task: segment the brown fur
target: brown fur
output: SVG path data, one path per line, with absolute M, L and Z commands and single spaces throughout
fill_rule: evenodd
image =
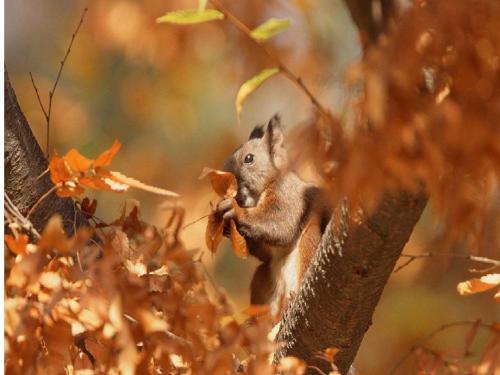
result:
M 226 170 L 235 174 L 238 184 L 237 205 L 233 205 L 230 199 L 220 202 L 217 209 L 226 221 L 234 218 L 238 230 L 246 239 L 250 254 L 258 258 L 262 263 L 256 270 L 251 285 L 251 304 L 269 304 L 277 306 L 276 314 L 281 315 L 283 306 L 289 298 L 291 293 L 295 293 L 313 257 L 331 212 L 320 188 L 303 181 L 294 173 L 288 170 L 287 154 L 283 144 L 283 138 L 279 118 L 276 116 L 271 119 L 266 127 L 256 127 L 252 133 L 249 140 L 234 152 L 226 163 Z M 294 275 L 290 275 L 286 264 L 293 261 L 293 250 L 298 251 L 296 268 L 293 268 Z M 254 155 L 249 159 L 248 154 Z

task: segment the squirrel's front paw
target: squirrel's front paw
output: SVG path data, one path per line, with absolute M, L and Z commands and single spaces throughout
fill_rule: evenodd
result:
M 225 198 L 218 203 L 216 209 L 216 214 L 224 219 L 224 221 L 227 221 L 235 218 L 235 211 L 233 207 L 233 199 L 231 198 Z

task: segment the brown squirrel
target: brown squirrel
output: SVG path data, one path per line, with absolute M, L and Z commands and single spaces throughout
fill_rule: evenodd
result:
M 311 261 L 321 237 L 330 218 L 331 210 L 323 191 L 315 185 L 302 180 L 290 170 L 279 116 L 275 115 L 266 125 L 256 126 L 251 133 L 248 141 L 239 147 L 227 160 L 224 169 L 234 174 L 238 183 L 238 189 L 235 201 L 230 198 L 222 200 L 217 207 L 217 213 L 223 217 L 226 224 L 231 219 L 235 220 L 237 230 L 246 240 L 250 254 L 256 257 L 262 262 L 255 272 L 251 285 L 251 304 L 269 304 L 272 316 L 280 317 L 289 298 L 295 294 Z

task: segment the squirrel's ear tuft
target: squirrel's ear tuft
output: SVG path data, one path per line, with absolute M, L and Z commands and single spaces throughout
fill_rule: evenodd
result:
M 263 137 L 265 133 L 264 126 L 265 125 L 258 125 L 257 124 L 250 134 L 249 139 L 249 140 L 254 139 L 258 139 Z
M 279 169 L 286 167 L 288 159 L 287 158 L 287 152 L 284 146 L 284 137 L 282 129 L 280 116 L 276 113 L 269 121 L 266 129 L 270 152 L 274 165 Z

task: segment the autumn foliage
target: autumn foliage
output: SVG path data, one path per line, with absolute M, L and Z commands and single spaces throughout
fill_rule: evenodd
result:
M 424 193 L 428 198 L 435 226 L 432 237 L 418 243 L 418 249 L 488 265 L 471 270 L 453 281 L 448 293 L 466 303 L 477 294 L 486 293 L 492 310 L 498 310 L 500 279 L 498 253 L 500 245 L 500 141 L 498 120 L 500 116 L 500 2 L 496 0 L 469 1 L 413 0 L 376 43 L 364 50 L 362 59 L 347 68 L 342 90 L 355 93 L 346 101 L 343 116 L 334 116 L 307 85 L 301 74 L 314 73 L 320 63 L 296 57 L 297 75 L 280 55 L 293 56 L 286 44 L 269 47 L 270 40 L 294 26 L 288 18 L 269 17 L 270 8 L 260 7 L 248 16 L 253 27 L 233 21 L 231 9 L 248 6 L 235 4 L 227 9 L 218 1 L 199 1 L 199 9 L 155 10 L 139 12 L 142 6 L 122 1 L 120 11 L 138 14 L 128 40 L 120 18 L 117 24 L 92 20 L 101 44 L 121 48 L 132 57 L 147 55 L 158 67 L 181 68 L 192 58 L 181 47 L 188 33 L 198 33 L 195 27 L 169 34 L 169 43 L 159 43 L 158 29 L 190 24 L 232 22 L 239 30 L 244 43 L 236 43 L 231 59 L 242 56 L 244 76 L 232 98 L 236 117 L 241 122 L 245 102 L 270 80 L 282 75 L 312 104 L 312 113 L 306 124 L 292 131 L 290 153 L 297 167 L 307 169 L 328 188 L 333 202 L 347 198 L 354 209 L 369 213 L 385 194 L 403 190 Z M 63 155 L 54 154 L 47 169 L 54 187 L 46 193 L 71 198 L 90 224 L 67 233 L 58 215 L 49 220 L 41 234 L 11 221 L 5 239 L 5 372 L 9 374 L 265 374 L 269 373 L 302 374 L 311 369 L 303 360 L 289 356 L 273 364 L 273 352 L 279 343 L 273 342 L 271 321 L 265 306 L 250 306 L 245 310 L 248 320 L 242 322 L 224 290 L 215 283 L 205 266 L 204 257 L 214 257 L 226 234 L 235 255 L 244 259 L 249 255 L 246 243 L 232 219 L 226 225 L 205 196 L 204 208 L 209 211 L 198 248 L 185 247 L 182 237 L 185 211 L 175 192 L 148 184 L 110 169 L 113 160 L 122 147 L 119 140 L 93 159 L 73 148 Z M 479 318 L 444 324 L 414 343 L 391 371 L 395 373 L 404 361 L 411 357 L 419 374 L 497 374 L 500 370 L 500 325 L 498 320 L 485 322 Z M 108 222 L 98 217 L 96 209 L 103 201 L 85 197 L 89 191 L 123 193 L 133 187 L 168 199 L 164 225 L 153 225 L 142 220 L 139 203 L 124 204 L 121 216 Z M 200 184 L 210 185 L 216 202 L 234 198 L 238 189 L 235 175 L 207 167 L 201 173 Z M 430 339 L 453 327 L 466 327 L 453 348 L 438 348 L 427 344 Z M 142 79 L 127 81 L 127 94 L 120 99 L 129 104 L 130 97 L 152 97 Z M 156 158 L 144 158 L 133 165 L 178 177 Z M 328 348 L 316 355 L 326 362 L 332 374 L 338 374 L 334 360 L 339 348 Z M 143 121 L 148 110 L 127 104 L 125 109 Z M 224 25 L 207 33 L 217 41 L 226 41 Z M 171 112 L 192 113 L 192 108 L 179 99 L 179 109 L 173 105 Z M 111 18 L 114 8 L 102 1 L 98 10 Z M 311 1 L 298 1 L 297 10 L 314 8 Z M 174 63 L 174 53 L 183 54 L 182 64 Z M 190 85 L 185 74 L 178 86 Z M 26 214 L 26 221 L 45 195 Z M 301 54 L 312 56 L 313 47 Z M 420 256 L 413 256 L 401 269 Z

